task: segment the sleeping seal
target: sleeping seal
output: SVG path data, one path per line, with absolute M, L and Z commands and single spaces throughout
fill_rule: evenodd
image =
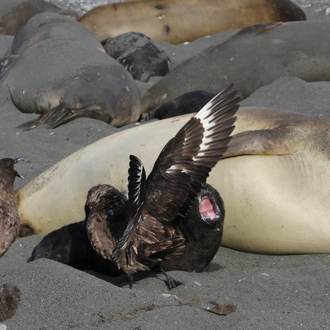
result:
M 22 25 L 24 25 L 30 18 L 39 13 L 46 12 L 55 12 L 64 15 L 73 19 L 79 19 L 79 14 L 71 10 L 63 10 L 57 6 L 53 4 L 43 0 L 23 0 L 18 3 L 18 1 L 2 1 L 7 3 L 0 4 L 0 34 L 15 35 Z
M 227 86 L 229 82 L 234 82 L 241 98 L 244 99 L 261 86 L 267 85 L 279 78 L 289 76 L 294 76 L 306 81 L 330 81 L 330 71 L 323 69 L 330 66 L 330 59 L 328 55 L 330 51 L 330 21 L 304 21 L 302 22 L 272 23 L 245 28 L 225 41 L 208 48 L 178 65 L 163 78 L 154 84 L 143 97 L 141 113 L 147 113 L 159 106 L 185 93 L 195 90 L 202 90 L 212 93 L 216 93 Z
M 0 86 L 9 96 L 11 101 L 21 112 L 40 114 L 39 118 L 18 127 L 22 129 L 32 129 L 43 125 L 54 128 L 80 117 L 86 117 L 101 120 L 116 127 L 128 124 L 137 121 L 140 115 L 140 95 L 137 87 L 131 75 L 116 61 L 106 54 L 101 44 L 89 31 L 78 23 L 60 15 L 47 13 L 34 16 L 16 35 L 5 59 L 1 61 L 0 74 Z
M 200 37 L 236 28 L 242 28 L 257 24 L 279 21 L 287 21 L 306 20 L 306 15 L 300 7 L 288 0 L 233 0 L 229 1 L 217 0 L 202 1 L 198 0 L 145 0 L 143 1 L 130 1 L 105 5 L 94 8 L 80 18 L 79 22 L 88 28 L 98 37 L 106 38 L 133 31 L 143 33 L 155 41 L 165 41 L 173 44 L 177 44 L 194 40 Z
M 328 201 L 330 194 L 330 121 L 274 109 L 256 108 L 239 108 L 234 133 L 223 159 L 213 168 L 207 181 L 218 190 L 225 204 L 226 214 L 224 228 L 223 245 L 241 250 L 260 253 L 284 254 L 295 253 L 330 253 L 330 205 Z M 126 191 L 127 170 L 121 165 L 127 161 L 127 154 L 134 153 L 143 159 L 145 168 L 150 171 L 162 145 L 190 119 L 192 115 L 188 115 L 148 123 L 114 134 L 86 147 L 63 160 L 17 191 L 16 196 L 22 223 L 31 226 L 36 233 L 46 233 L 72 222 L 84 219 L 83 209 L 86 191 L 101 181 L 110 182 L 121 191 Z M 53 197 L 46 200 L 45 195 Z M 44 206 L 40 210 L 40 202 Z
M 157 76 L 164 76 L 169 72 L 170 60 L 166 52 L 159 47 L 156 43 L 144 34 L 135 32 L 128 33 L 125 33 L 114 38 L 108 38 L 101 42 L 106 53 L 123 65 L 131 74 L 134 79 L 139 81 L 146 82 L 152 77 Z

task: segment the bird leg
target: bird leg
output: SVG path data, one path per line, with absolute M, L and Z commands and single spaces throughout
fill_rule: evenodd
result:
M 134 279 L 133 273 L 126 274 L 128 275 L 129 285 L 129 287 L 131 290 L 133 285 Z
M 165 281 L 168 288 L 170 291 L 173 288 L 175 288 L 180 285 L 182 285 L 185 283 L 176 280 L 172 277 L 167 274 L 161 267 L 160 270 L 164 275 L 166 277 L 166 281 Z

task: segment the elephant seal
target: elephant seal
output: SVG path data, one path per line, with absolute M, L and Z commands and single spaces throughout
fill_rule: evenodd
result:
M 178 44 L 187 41 L 191 41 L 203 36 L 229 30 L 235 28 L 242 28 L 253 25 L 277 21 L 287 21 L 306 20 L 306 15 L 300 7 L 288 0 L 250 0 L 246 1 L 236 0 L 227 1 L 219 0 L 204 1 L 194 0 L 174 0 L 169 2 L 165 0 L 146 0 L 142 1 L 131 1 L 105 5 L 94 8 L 80 18 L 79 22 L 88 28 L 98 37 L 104 38 L 113 37 L 128 32 L 140 32 L 145 34 L 155 41 L 165 41 L 174 44 Z
M 159 47 L 156 43 L 144 34 L 135 32 L 128 32 L 113 38 L 108 38 L 101 42 L 106 52 L 106 53 L 123 65 L 131 74 L 135 80 L 146 82 L 153 76 L 165 76 L 169 71 L 170 60 L 166 52 Z
M 64 15 L 73 19 L 79 19 L 79 14 L 71 10 L 63 10 L 57 6 L 53 4 L 43 0 L 26 0 L 28 1 L 23 1 L 15 6 L 15 2 L 12 1 L 13 8 L 7 8 L 8 13 L 1 11 L 2 16 L 0 19 L 0 34 L 15 35 L 22 25 L 23 26 L 30 18 L 39 13 L 46 12 L 54 12 L 59 14 Z M 1 4 L 0 7 L 1 10 Z
M 244 99 L 261 86 L 267 85 L 279 78 L 287 76 L 295 76 L 306 81 L 330 81 L 330 71 L 323 68 L 330 66 L 330 59 L 328 55 L 330 51 L 330 37 L 328 32 L 330 28 L 330 21 L 306 21 L 304 22 L 272 23 L 245 28 L 224 42 L 212 46 L 182 63 L 169 72 L 166 76 L 153 85 L 143 97 L 141 113 L 146 113 L 167 102 L 185 93 L 195 90 L 203 90 L 207 92 L 214 93 L 223 88 L 233 81 L 239 92 L 240 97 Z
M 285 254 L 298 253 L 330 253 L 330 248 L 329 193 L 330 123 L 329 121 L 275 109 L 241 107 L 238 111 L 233 135 L 223 159 L 211 171 L 208 181 L 220 194 L 225 204 L 226 214 L 224 225 L 223 245 L 245 251 L 260 253 Z M 133 153 L 142 158 L 147 171 L 150 171 L 161 148 L 192 116 L 184 116 L 149 122 L 117 133 L 96 142 L 76 152 L 52 167 L 17 191 L 16 198 L 22 223 L 31 227 L 35 233 L 46 233 L 72 222 L 79 221 L 84 218 L 83 209 L 87 191 L 94 185 L 104 182 L 110 183 L 118 188 L 122 192 L 126 191 L 127 171 L 122 165 L 127 162 L 128 154 Z M 52 196 L 45 200 L 44 196 Z
M 78 23 L 56 14 L 38 14 L 31 19 L 26 27 L 17 34 L 5 60 L 1 60 L 2 66 L 0 70 L 0 87 L 8 93 L 12 102 L 21 112 L 40 114 L 39 118 L 18 126 L 22 129 L 29 129 L 39 127 L 43 125 L 54 128 L 79 117 L 86 117 L 100 120 L 117 127 L 137 121 L 140 116 L 140 95 L 137 87 L 132 77 L 120 64 L 105 53 L 102 46 L 94 36 L 85 28 Z M 60 37 L 68 31 L 65 38 Z M 80 39 L 75 41 L 75 35 Z M 73 25 L 72 31 L 68 28 Z
M 100 42 L 88 29 L 84 28 L 77 22 L 67 17 L 54 13 L 42 13 L 36 15 L 20 28 L 16 34 L 11 45 L 5 55 L 18 55 L 20 54 L 29 47 L 37 43 L 47 39 L 58 40 L 69 40 L 72 42 L 78 43 L 87 48 L 96 49 L 102 52 L 105 52 Z

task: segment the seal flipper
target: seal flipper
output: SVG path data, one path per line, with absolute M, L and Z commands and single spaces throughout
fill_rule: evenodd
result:
M 30 121 L 24 123 L 18 126 L 16 126 L 16 128 L 21 129 L 23 131 L 25 131 L 33 129 L 39 127 L 38 124 L 38 122 L 40 118 L 39 116 L 37 119 L 34 119 Z
M 228 148 L 223 155 L 223 158 L 228 158 L 237 156 L 250 155 L 288 155 L 294 152 L 288 145 L 283 137 L 287 136 L 291 129 L 288 127 L 277 127 L 274 129 L 267 129 L 241 132 L 232 136 L 231 140 L 229 141 Z
M 10 55 L 3 57 L 0 61 L 0 79 L 2 79 L 5 74 L 12 66 L 14 62 L 19 56 L 20 55 Z
M 60 104 L 52 110 L 46 113 L 42 114 L 36 119 L 27 122 L 20 125 L 16 127 L 22 130 L 28 130 L 36 128 L 43 126 L 46 128 L 55 128 L 61 125 L 73 120 L 79 116 L 70 109 L 66 108 L 63 104 Z

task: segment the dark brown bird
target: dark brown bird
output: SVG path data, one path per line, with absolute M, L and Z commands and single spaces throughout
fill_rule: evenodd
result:
M 11 284 L 7 283 L 0 288 L 0 322 L 2 322 L 10 318 L 15 314 L 19 304 L 21 295 L 20 290 L 15 286 Z
M 114 205 L 108 205 L 104 208 L 100 208 L 98 198 L 92 193 L 88 194 L 86 208 L 90 210 L 90 214 L 86 218 L 86 226 L 89 238 L 94 249 L 105 258 L 115 261 L 120 269 L 128 275 L 131 288 L 133 280 L 133 274 L 138 271 L 147 271 L 157 266 L 164 260 L 176 257 L 181 254 L 185 246 L 185 237 L 177 232 L 179 220 L 187 215 L 195 198 L 202 188 L 211 170 L 221 158 L 227 147 L 236 117 L 233 117 L 239 106 L 235 91 L 231 93 L 232 85 L 217 95 L 183 126 L 176 136 L 169 141 L 163 149 L 155 163 L 152 171 L 147 180 L 143 165 L 137 157 L 131 155 L 130 159 L 128 183 L 128 203 L 126 207 L 113 208 Z M 118 223 L 125 226 L 122 236 L 114 223 Z M 99 211 L 93 213 L 95 205 Z M 111 232 L 115 227 L 118 232 Z
M 14 169 L 14 166 L 17 162 L 25 160 L 20 157 L 15 159 L 8 158 L 0 159 L 0 257 L 5 253 L 10 246 L 15 240 L 19 233 L 20 222 L 20 218 L 18 212 L 17 207 L 14 196 L 14 189 L 13 185 L 16 176 L 21 177 L 23 176 Z

